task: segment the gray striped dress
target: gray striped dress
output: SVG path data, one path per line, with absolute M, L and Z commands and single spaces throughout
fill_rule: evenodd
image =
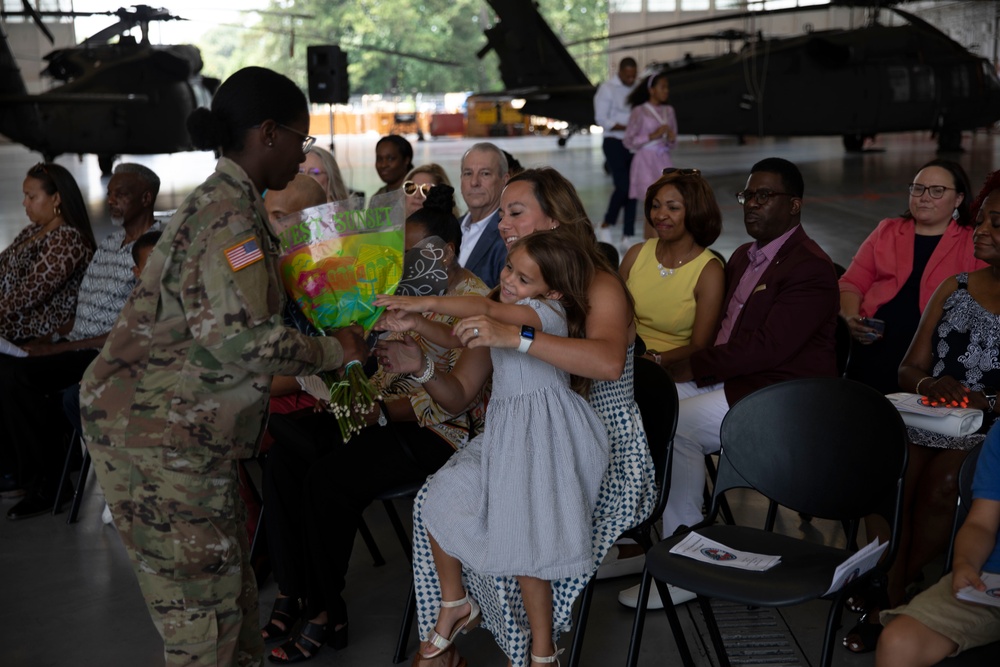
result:
M 447 553 L 461 560 L 466 569 L 493 576 L 530 576 L 548 580 L 585 575 L 591 568 L 591 519 L 609 459 L 608 437 L 603 424 L 587 401 L 569 387 L 569 374 L 545 362 L 512 349 L 491 349 L 493 365 L 493 391 L 488 405 L 484 432 L 455 454 L 430 480 L 423 514 L 429 532 Z M 537 312 L 544 332 L 565 337 L 568 328 L 559 302 L 522 300 Z

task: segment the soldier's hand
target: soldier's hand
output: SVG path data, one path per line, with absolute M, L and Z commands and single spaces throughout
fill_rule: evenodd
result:
M 352 361 L 358 361 L 362 363 L 366 362 L 369 355 L 367 346 L 363 337 L 363 329 L 357 325 L 351 326 L 338 330 L 332 334 L 341 344 L 343 351 L 343 366 Z

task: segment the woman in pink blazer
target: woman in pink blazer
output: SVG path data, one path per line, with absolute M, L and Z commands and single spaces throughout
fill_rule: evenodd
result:
M 985 264 L 973 256 L 972 234 L 974 222 L 969 207 L 972 198 L 968 176 L 957 162 L 938 159 L 924 165 L 909 186 L 909 207 L 902 217 L 884 219 L 863 243 L 840 281 L 841 315 L 847 320 L 854 342 L 847 375 L 886 393 L 899 391 L 897 376 L 899 365 L 909 346 L 930 296 L 942 281 L 958 273 L 982 268 Z M 866 317 L 884 321 L 884 331 L 867 323 Z

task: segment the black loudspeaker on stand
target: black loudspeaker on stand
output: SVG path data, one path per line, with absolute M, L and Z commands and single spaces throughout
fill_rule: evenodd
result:
M 326 45 L 322 46 L 308 46 L 307 53 L 308 89 L 310 101 L 315 104 L 347 104 L 349 96 L 349 85 L 347 69 L 347 54 L 335 45 Z

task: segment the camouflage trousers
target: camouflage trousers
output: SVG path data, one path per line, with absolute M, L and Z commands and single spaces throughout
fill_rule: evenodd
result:
M 237 461 L 167 453 L 163 448 L 119 448 L 89 444 L 94 467 L 155 624 L 164 641 L 166 667 L 246 667 L 262 665 L 264 647 L 259 629 L 257 589 L 250 561 L 245 524 L 245 508 L 238 494 Z

